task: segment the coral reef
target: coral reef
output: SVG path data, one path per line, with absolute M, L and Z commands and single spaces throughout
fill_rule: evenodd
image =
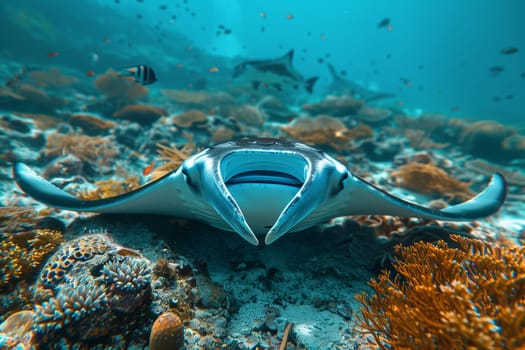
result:
M 181 350 L 184 346 L 184 328 L 180 318 L 175 312 L 165 312 L 156 319 L 151 330 L 149 344 L 149 348 L 152 350 Z
M 162 94 L 169 100 L 173 101 L 182 106 L 187 108 L 191 108 L 199 110 L 205 113 L 208 113 L 218 106 L 224 108 L 227 106 L 234 105 L 235 101 L 233 97 L 227 93 L 221 92 L 196 91 L 180 90 L 161 90 Z
M 432 164 L 424 164 L 415 162 L 411 162 L 398 168 L 398 170 L 391 173 L 391 177 L 393 178 L 396 185 L 401 186 L 419 193 L 426 194 L 444 196 L 451 202 L 460 202 L 468 199 L 472 197 L 474 193 L 469 189 L 470 184 L 462 182 L 448 175 L 443 169 L 439 168 Z
M 493 121 L 480 121 L 467 125 L 464 129 L 459 139 L 459 143 L 463 146 L 466 151 L 476 156 L 497 162 L 504 162 L 525 157 L 525 136 L 520 135 L 513 129 Z
M 165 110 L 154 106 L 134 104 L 125 106 L 113 113 L 113 117 L 115 118 L 128 120 L 136 122 L 142 125 L 146 125 L 152 123 L 161 117 L 168 114 Z
M 504 246 L 458 236 L 452 236 L 458 248 L 451 248 L 441 241 L 436 244 L 418 242 L 408 247 L 397 246 L 400 257 L 393 266 L 397 274 L 392 278 L 387 271 L 369 283 L 376 293 L 370 297 L 363 293 L 356 298 L 362 303 L 361 314 L 358 318 L 358 327 L 364 334 L 371 334 L 381 349 L 487 349 L 521 349 L 525 343 L 525 310 L 523 297 L 525 293 L 525 246 Z
M 43 151 L 44 155 L 49 158 L 53 158 L 67 154 L 72 154 L 82 161 L 83 163 L 98 164 L 102 165 L 110 163 L 112 159 L 116 154 L 115 147 L 109 139 L 102 137 L 96 137 L 78 134 L 71 134 L 53 133 L 48 135 L 46 147 Z
M 350 95 L 346 95 L 342 96 L 329 96 L 324 100 L 320 102 L 313 104 L 305 104 L 302 108 L 307 112 L 312 115 L 317 115 L 324 114 L 333 116 L 338 117 L 350 115 L 354 115 L 360 110 L 364 103 L 363 100 L 356 99 Z
M 73 114 L 69 119 L 69 123 L 73 126 L 82 129 L 85 134 L 89 136 L 97 136 L 102 134 L 106 134 L 109 130 L 116 127 L 117 123 L 110 121 L 105 120 L 96 116 L 87 114 Z
M 112 197 L 129 192 L 139 187 L 140 187 L 140 179 L 136 176 L 132 176 L 123 181 L 119 181 L 114 179 L 101 180 L 94 182 L 95 189 L 91 190 L 85 190 L 80 192 L 77 196 L 80 198 L 88 200 L 95 200 Z
M 188 141 L 180 150 L 176 147 L 170 147 L 160 144 L 157 145 L 158 148 L 159 160 L 164 162 L 163 164 L 153 169 L 151 176 L 152 180 L 157 179 L 177 169 L 183 161 L 189 157 L 195 152 L 196 148 L 193 142 L 191 134 L 187 134 Z
M 99 75 L 94 82 L 95 86 L 105 95 L 107 99 L 117 102 L 122 103 L 130 102 L 139 99 L 148 95 L 149 89 L 140 84 L 136 83 L 132 77 L 122 77 L 116 72 L 110 69 L 104 74 Z
M 392 117 L 393 112 L 388 109 L 379 108 L 366 105 L 363 105 L 359 110 L 356 117 L 359 120 L 364 123 L 372 125 L 387 123 Z
M 337 150 L 349 150 L 351 141 L 357 140 L 369 137 L 373 135 L 373 130 L 368 126 L 361 124 L 352 129 L 348 129 L 341 121 L 329 116 L 322 115 L 314 118 L 300 118 L 296 120 L 292 124 L 281 127 L 288 135 L 304 143 L 315 145 L 325 145 Z
M 8 291 L 15 287 L 16 283 L 21 280 L 31 280 L 47 257 L 59 246 L 62 241 L 62 231 L 54 228 L 39 228 L 35 227 L 26 231 L 2 233 L 0 244 L 0 291 Z
M 197 127 L 200 128 L 206 128 L 207 119 L 205 114 L 199 110 L 191 109 L 178 115 L 173 118 L 173 123 L 177 126 L 183 128 Z
M 68 87 L 78 82 L 78 78 L 74 76 L 68 75 L 62 73 L 59 68 L 55 67 L 48 70 L 30 70 L 28 73 L 29 78 L 40 87 L 55 89 L 58 89 Z
M 151 287 L 152 273 L 149 261 L 139 253 L 116 244 L 106 234 L 88 234 L 65 243 L 48 261 L 42 270 L 38 283 L 38 292 L 34 309 L 36 322 L 32 329 L 40 340 L 56 343 L 62 340 L 71 341 L 92 342 L 102 337 L 115 336 L 130 331 L 141 319 L 140 315 L 145 313 L 151 300 Z

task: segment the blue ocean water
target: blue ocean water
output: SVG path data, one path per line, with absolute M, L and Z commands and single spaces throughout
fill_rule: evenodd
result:
M 138 62 L 148 62 L 156 66 L 162 78 L 160 82 L 164 87 L 175 86 L 189 78 L 174 68 L 177 63 L 187 63 L 204 75 L 212 62 L 221 63 L 219 56 L 235 59 L 277 57 L 292 49 L 296 49 L 295 66 L 306 76 L 320 75 L 319 89 L 331 82 L 325 64 L 317 61 L 331 62 L 336 68 L 347 72 L 347 78 L 370 88 L 395 93 L 403 103 L 403 108 L 413 113 L 443 113 L 476 119 L 492 119 L 510 123 L 522 122 L 524 114 L 525 64 L 524 56 L 525 38 L 520 17 L 525 5 L 520 0 L 511 0 L 501 3 L 490 1 L 356 1 L 306 2 L 284 1 L 169 1 L 143 0 L 54 2 L 25 0 L 14 3 L 5 1 L 1 5 L 2 22 L 6 24 L 1 34 L 3 57 L 31 64 L 50 64 L 47 51 L 58 51 L 61 55 L 51 62 L 82 71 Z M 200 49 L 208 55 L 199 59 L 186 50 L 190 46 Z M 384 18 L 391 19 L 391 31 L 376 25 Z M 230 35 L 217 35 L 219 24 L 231 29 Z M 504 55 L 499 51 L 514 46 L 520 50 L 512 55 Z M 501 73 L 491 73 L 490 68 L 495 66 L 504 68 Z M 99 58 L 96 64 L 90 61 L 94 52 Z M 104 45 L 104 38 L 112 41 Z
M 354 297 L 363 292 L 375 294 L 368 282 L 386 267 L 391 275 L 396 243 L 408 246 L 418 241 L 448 240 L 453 233 L 515 248 L 525 237 L 525 32 L 522 25 L 525 3 L 521 0 L 491 1 L 341 0 L 335 1 L 187 0 L 0 0 L 0 307 L 0 348 L 51 349 L 145 349 L 164 337 L 152 331 L 160 318 L 170 318 L 177 349 L 278 349 L 360 349 L 373 349 L 373 338 L 356 330 L 361 305 Z M 312 174 L 318 157 L 330 159 L 327 173 L 313 175 L 317 185 L 329 171 L 337 171 L 339 181 L 318 184 L 288 222 L 296 221 L 265 244 L 265 236 Z M 184 174 L 176 172 L 187 158 L 215 143 L 250 138 L 216 147 L 278 149 L 265 155 L 249 153 L 231 157 L 208 172 L 191 163 Z M 174 185 L 158 191 L 129 216 L 127 210 L 103 214 L 82 212 L 95 201 L 160 184 Z M 435 211 L 467 200 L 486 189 L 476 200 L 447 212 L 468 218 L 463 223 L 371 214 L 406 213 L 411 204 L 391 199 L 386 193 Z M 480 313 L 476 304 L 470 313 L 501 328 L 516 329 Z M 365 180 L 361 192 L 350 189 L 351 173 Z M 245 218 L 256 239 L 239 229 L 239 217 Z M 298 156 L 303 143 L 321 150 Z M 359 213 L 335 218 L 336 213 L 347 213 L 341 206 L 349 206 Z M 169 173 L 178 175 L 173 182 L 155 182 Z M 308 216 L 321 206 L 323 222 Z M 232 193 L 213 192 L 219 182 Z M 236 200 L 242 213 L 228 215 Z M 524 321 L 522 299 L 515 317 Z M 246 69 L 264 62 L 250 77 Z M 330 203 L 341 192 L 347 197 Z M 369 199 L 367 189 L 380 198 Z M 429 328 L 439 322 L 431 316 Z M 484 333 L 488 339 L 500 330 Z M 219 150 L 212 157 L 224 157 Z

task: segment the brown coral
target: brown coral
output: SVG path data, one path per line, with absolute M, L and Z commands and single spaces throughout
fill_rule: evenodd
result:
M 183 128 L 189 128 L 193 126 L 206 127 L 207 117 L 202 111 L 191 109 L 178 115 L 173 118 L 173 123 L 177 126 Z
M 298 119 L 292 124 L 283 127 L 283 130 L 292 137 L 304 143 L 315 145 L 326 145 L 331 147 L 336 150 L 346 150 L 350 149 L 350 141 L 357 140 L 372 136 L 373 132 L 371 128 L 363 124 L 358 125 L 357 128 L 349 129 L 340 121 L 332 117 L 323 115 L 313 118 L 302 118 Z
M 122 77 L 116 72 L 110 69 L 104 74 L 98 76 L 94 83 L 97 88 L 105 95 L 107 99 L 119 102 L 129 102 L 146 96 L 149 92 L 149 89 L 140 84 L 136 83 L 132 77 Z
M 302 107 L 305 111 L 312 115 L 326 114 L 334 116 L 340 116 L 355 115 L 360 109 L 363 106 L 364 102 L 363 100 L 356 99 L 350 95 L 345 95 L 343 96 L 329 96 L 324 100 L 320 102 L 312 104 L 307 104 Z
M 115 122 L 105 120 L 96 116 L 87 114 L 73 114 L 69 119 L 70 124 L 74 126 L 82 129 L 87 135 L 92 136 L 103 134 L 109 130 L 117 126 Z
M 393 266 L 398 275 L 390 279 L 388 271 L 369 283 L 376 292 L 371 296 L 361 294 L 356 297 L 363 305 L 357 324 L 361 332 L 372 335 L 380 349 L 485 349 L 489 350 L 504 349 L 520 349 L 525 343 L 525 246 L 503 246 L 457 236 L 452 236 L 459 248 L 450 248 L 442 240 L 436 244 L 418 242 L 409 247 L 397 246 L 400 258 Z
M 113 113 L 113 117 L 133 121 L 143 125 L 152 123 L 158 119 L 162 116 L 168 114 L 166 110 L 154 106 L 146 105 L 135 104 L 133 105 L 127 105 Z
M 392 172 L 391 176 L 394 180 L 396 185 L 412 190 L 419 193 L 426 194 L 445 196 L 451 201 L 462 201 L 472 197 L 473 193 L 469 188 L 470 184 L 462 182 L 448 175 L 443 169 L 439 168 L 432 164 L 426 164 L 411 162 L 402 166 L 396 171 Z

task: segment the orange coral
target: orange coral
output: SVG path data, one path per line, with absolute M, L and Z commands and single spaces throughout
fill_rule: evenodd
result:
M 356 297 L 363 305 L 357 324 L 359 331 L 373 336 L 377 345 L 382 349 L 484 349 L 488 350 L 505 349 L 517 349 L 525 345 L 525 246 L 504 246 L 458 236 L 451 236 L 459 248 L 450 248 L 442 240 L 436 244 L 418 242 L 408 247 L 397 246 L 397 250 L 400 257 L 393 265 L 398 274 L 392 279 L 386 271 L 369 283 L 376 292 L 371 296 L 361 294 Z
M 363 124 L 358 125 L 355 129 L 347 129 L 343 123 L 332 117 L 323 115 L 313 118 L 302 118 L 298 119 L 291 125 L 284 126 L 282 129 L 292 137 L 302 142 L 317 145 L 327 145 L 337 150 L 348 150 L 350 147 L 350 141 L 356 140 L 372 136 L 374 131 L 369 127 Z
M 40 228 L 36 228 L 32 230 L 20 232 L 10 232 L 4 236 L 0 242 L 0 290 L 4 290 L 12 288 L 19 280 L 31 278 L 48 256 L 59 246 L 62 241 L 62 232 L 56 229 Z
M 113 179 L 96 181 L 95 184 L 96 188 L 93 190 L 87 190 L 80 193 L 78 195 L 80 198 L 88 200 L 95 200 L 112 197 L 129 192 L 141 186 L 138 176 L 132 176 L 124 181 L 118 181 Z
M 122 77 L 116 72 L 110 69 L 104 74 L 98 76 L 94 83 L 97 88 L 109 99 L 121 102 L 129 102 L 146 96 L 149 92 L 149 89 L 140 84 L 136 83 L 132 77 Z
M 448 175 L 443 169 L 439 168 L 432 164 L 424 164 L 413 162 L 402 166 L 391 174 L 394 180 L 396 185 L 424 194 L 430 194 L 446 196 L 452 201 L 458 200 L 461 201 L 468 199 L 473 196 L 473 192 L 469 188 L 470 184 L 462 182 Z
M 161 144 L 157 144 L 158 150 L 158 154 L 160 155 L 159 160 L 166 162 L 160 166 L 156 168 L 152 171 L 151 176 L 152 180 L 158 179 L 163 176 L 172 171 L 176 170 L 182 163 L 185 160 L 192 155 L 195 151 L 195 146 L 191 134 L 187 134 L 188 142 L 181 150 L 175 147 L 169 147 Z
M 77 134 L 69 134 L 53 133 L 48 136 L 45 152 L 46 156 L 53 157 L 68 154 L 72 154 L 84 162 L 91 162 L 91 163 L 99 161 L 103 164 L 107 163 L 116 153 L 114 145 L 108 139 L 101 137 L 95 137 Z

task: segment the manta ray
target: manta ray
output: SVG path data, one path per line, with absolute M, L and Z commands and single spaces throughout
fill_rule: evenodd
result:
M 293 66 L 292 62 L 293 60 L 294 50 L 290 50 L 289 52 L 279 58 L 262 60 L 251 60 L 243 62 L 234 67 L 233 79 L 243 75 L 252 85 L 256 90 L 261 85 L 274 87 L 277 91 L 282 91 L 285 86 L 290 86 L 297 91 L 302 85 L 309 93 L 313 93 L 313 88 L 315 83 L 319 77 L 313 77 L 306 80 Z
M 14 177 L 20 188 L 33 198 L 52 207 L 83 212 L 167 215 L 201 221 L 224 230 L 234 231 L 251 244 L 259 245 L 259 235 L 265 235 L 264 242 L 269 245 L 288 232 L 299 231 L 327 221 L 335 217 L 368 214 L 377 214 L 457 221 L 473 220 L 491 215 L 500 208 L 506 197 L 506 184 L 502 175 L 495 173 L 487 187 L 475 197 L 465 202 L 439 210 L 425 207 L 394 196 L 351 173 L 343 164 L 327 154 L 315 148 L 295 141 L 270 138 L 250 138 L 216 144 L 207 148 L 185 160 L 178 169 L 133 191 L 110 198 L 95 200 L 79 199 L 45 180 L 23 163 L 15 163 L 13 169 Z

